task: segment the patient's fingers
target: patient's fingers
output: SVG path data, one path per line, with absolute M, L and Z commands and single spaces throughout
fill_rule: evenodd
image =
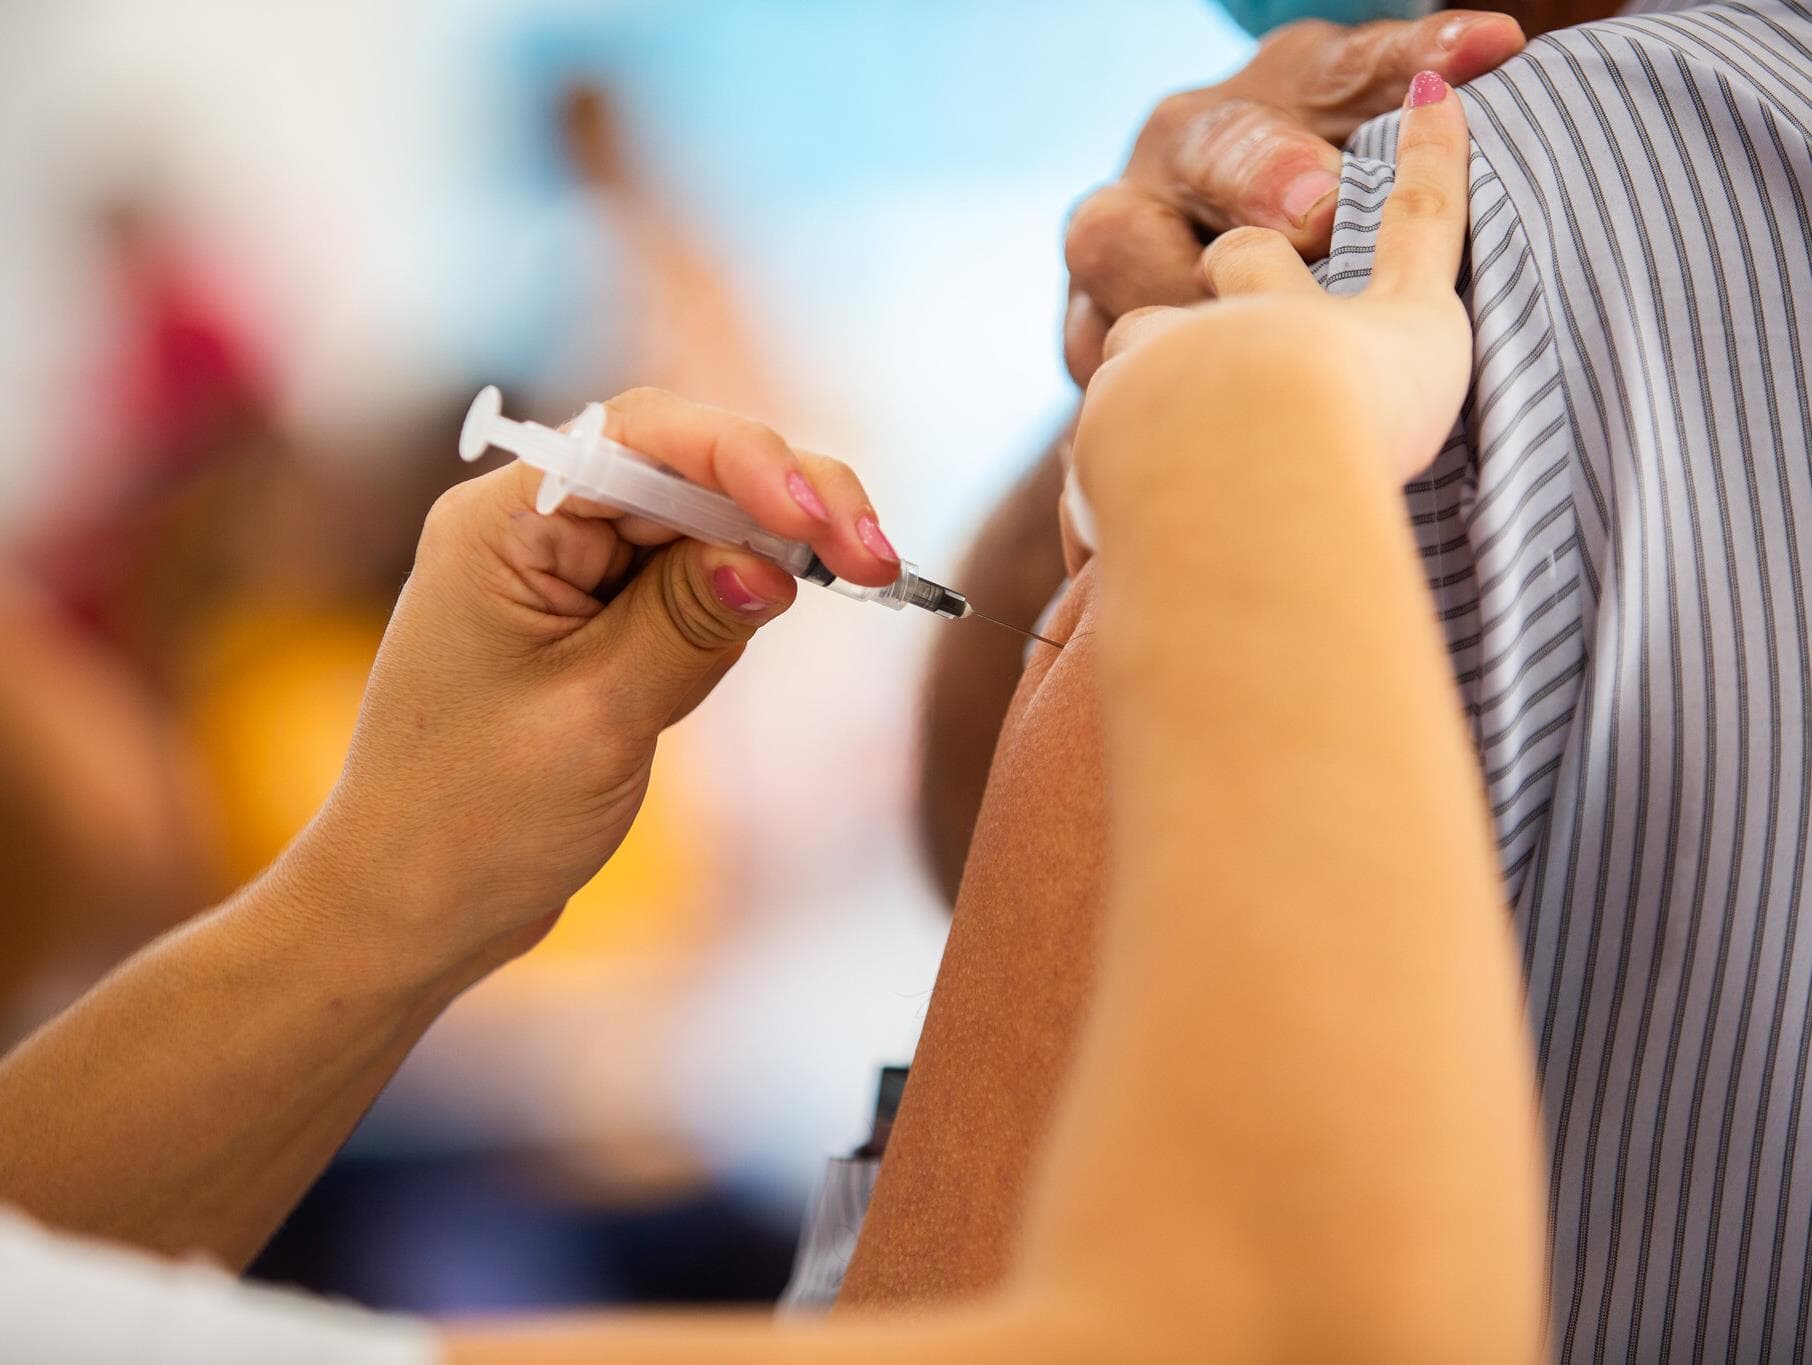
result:
M 1202 251 L 1198 268 L 1205 286 L 1212 296 L 1221 298 L 1244 294 L 1274 292 L 1319 292 L 1319 287 L 1291 241 L 1277 231 L 1254 227 L 1240 227 L 1220 235 Z
M 1399 134 L 1395 186 L 1383 210 L 1370 288 L 1390 292 L 1452 292 L 1458 274 L 1467 223 L 1469 146 L 1462 103 L 1437 73 L 1423 71 L 1412 82 Z

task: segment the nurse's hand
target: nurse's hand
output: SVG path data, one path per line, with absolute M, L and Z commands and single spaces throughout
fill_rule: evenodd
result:
M 551 517 L 533 511 L 539 474 L 519 464 L 457 486 L 441 497 L 427 519 L 411 575 L 384 636 L 341 782 L 304 841 L 308 866 L 328 865 L 329 877 L 376 889 L 396 913 L 364 931 L 443 968 L 474 975 L 531 946 L 623 840 L 643 799 L 659 733 L 706 696 L 757 630 L 792 604 L 795 580 L 764 559 L 674 537 L 664 529 L 573 500 Z M 765 426 L 655 390 L 635 390 L 608 403 L 606 433 L 706 486 L 724 491 L 770 531 L 810 542 L 830 569 L 852 582 L 879 586 L 895 579 L 899 567 L 859 480 L 841 463 L 795 450 Z
M 1458 85 L 1493 69 L 1521 50 L 1524 38 L 1515 20 L 1502 14 L 1449 10 L 1414 22 L 1382 21 L 1348 29 L 1318 20 L 1290 24 L 1267 36 L 1250 64 L 1219 85 L 1169 96 L 1158 105 L 1139 135 L 1122 177 L 1084 199 L 1072 217 L 1064 247 L 1072 281 L 1064 337 L 1066 362 L 1077 382 L 1085 384 L 1101 361 L 1103 338 L 1116 319 L 1138 307 L 1186 305 L 1209 296 L 1209 284 L 1196 269 L 1203 243 L 1216 234 L 1247 225 L 1276 230 L 1307 260 L 1327 254 L 1342 158 L 1338 148 L 1361 122 L 1388 111 L 1403 99 L 1412 74 L 1429 68 Z

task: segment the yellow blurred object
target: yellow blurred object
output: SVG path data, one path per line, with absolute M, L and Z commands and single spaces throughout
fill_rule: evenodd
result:
M 338 778 L 383 624 L 381 616 L 365 611 L 305 611 L 251 601 L 228 606 L 206 628 L 190 662 L 191 689 L 186 718 L 216 797 L 226 875 L 238 885 L 266 866 L 313 815 Z
M 304 609 L 251 600 L 230 606 L 216 616 L 192 658 L 186 718 L 216 803 L 226 875 L 239 885 L 265 867 L 315 813 L 338 777 L 383 628 L 383 614 L 366 608 Z M 697 824 L 687 818 L 670 735 L 639 819 L 612 861 L 574 897 L 561 921 L 530 960 L 599 958 L 667 952 L 688 947 L 705 931 L 696 856 L 710 841 L 679 837 Z

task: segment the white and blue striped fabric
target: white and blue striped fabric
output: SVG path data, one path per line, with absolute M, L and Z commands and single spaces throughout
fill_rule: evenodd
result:
M 1463 92 L 1474 142 L 1471 245 L 1463 287 L 1477 337 L 1474 387 L 1454 437 L 1408 501 L 1480 753 L 1525 966 L 1551 1158 L 1552 1341 L 1561 1361 L 1738 1361 L 1804 1359 L 1812 1300 L 1812 1114 L 1805 1103 L 1812 1042 L 1812 933 L 1799 933 L 1812 823 L 1806 725 L 1812 676 L 1804 586 L 1812 560 L 1812 12 L 1786 0 L 1645 1 L 1621 18 L 1552 35 Z M 1391 175 L 1396 116 L 1366 126 L 1351 143 L 1332 253 L 1319 273 L 1335 293 L 1362 287 Z

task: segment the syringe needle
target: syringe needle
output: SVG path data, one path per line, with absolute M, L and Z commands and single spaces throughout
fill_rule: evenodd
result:
M 1059 650 L 1063 648 L 1062 644 L 1036 632 L 1015 626 L 981 612 L 970 603 L 967 614 L 1013 632 L 1043 643 Z

